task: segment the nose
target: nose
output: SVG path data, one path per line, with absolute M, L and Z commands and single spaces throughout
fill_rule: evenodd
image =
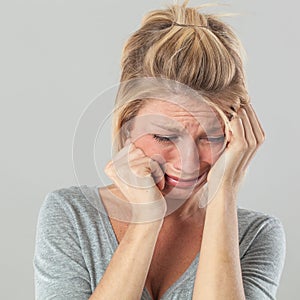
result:
M 199 176 L 200 162 L 200 157 L 199 150 L 194 140 L 190 137 L 184 139 L 181 143 L 177 144 L 178 154 L 178 155 L 176 159 L 175 168 L 182 173 L 182 176 L 185 176 L 190 178 Z

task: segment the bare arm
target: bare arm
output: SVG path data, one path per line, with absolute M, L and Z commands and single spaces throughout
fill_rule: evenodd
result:
M 154 181 L 152 176 L 162 177 L 162 171 L 158 163 L 145 156 L 141 149 L 136 148 L 133 144 L 129 144 L 118 153 L 114 159 L 106 167 L 106 174 L 113 180 L 115 184 L 132 205 L 132 217 L 128 228 L 97 287 L 89 300 L 111 299 L 109 300 L 130 299 L 140 299 L 143 290 L 155 247 L 159 232 L 163 223 L 166 207 L 165 201 Z M 137 219 L 139 223 L 134 223 Z
M 91 297 L 88 299 L 92 300 L 109 299 L 113 300 L 126 299 L 140 299 L 145 283 L 152 257 L 158 234 L 162 225 L 163 221 L 159 220 L 151 223 L 135 224 L 130 224 L 126 233 L 120 243 L 105 273 Z
M 207 300 L 214 299 L 233 299 L 240 300 L 245 299 L 242 278 L 239 255 L 238 223 L 237 218 L 237 211 L 235 203 L 235 199 L 228 199 L 235 196 L 228 194 L 224 188 L 213 201 L 208 206 L 206 210 L 205 224 L 203 232 L 202 243 L 199 263 L 196 276 L 193 300 L 203 299 Z
M 239 253 L 238 222 L 237 214 L 236 197 L 239 185 L 247 167 L 258 147 L 264 141 L 264 134 L 259 122 L 250 104 L 246 105 L 244 109 L 240 109 L 238 113 L 238 118 L 234 118 L 231 122 L 232 134 L 228 145 L 225 151 L 210 171 L 208 177 L 208 190 L 213 190 L 217 180 L 222 183 L 217 190 L 215 196 L 208 194 L 208 199 L 212 198 L 211 203 L 207 206 L 205 220 L 200 257 L 195 283 L 193 297 L 194 300 L 211 300 L 224 299 L 241 300 L 245 299 Z

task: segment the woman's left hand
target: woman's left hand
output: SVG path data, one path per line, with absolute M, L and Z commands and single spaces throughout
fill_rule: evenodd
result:
M 230 191 L 236 192 L 241 181 L 250 162 L 258 148 L 263 142 L 265 137 L 264 132 L 256 115 L 250 103 L 248 104 L 238 110 L 238 116 L 231 120 L 230 123 L 232 131 L 229 142 L 225 150 L 210 170 L 207 178 L 208 190 L 210 199 L 212 191 L 217 192 L 220 187 L 222 187 Z

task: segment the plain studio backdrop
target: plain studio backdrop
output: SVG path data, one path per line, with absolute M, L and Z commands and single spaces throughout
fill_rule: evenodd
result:
M 38 211 L 47 193 L 56 189 L 81 184 L 93 185 L 107 182 L 102 170 L 110 155 L 110 130 L 109 115 L 112 109 L 114 91 L 120 75 L 119 63 L 123 44 L 130 34 L 136 30 L 144 13 L 151 9 L 160 8 L 172 1 L 154 1 L 138 0 L 122 1 L 34 0 L 20 1 L 0 1 L 0 48 L 1 116 L 0 120 L 1 140 L 1 205 L 0 210 L 1 252 L 0 265 L 1 299 L 34 299 L 33 269 L 32 264 Z M 236 31 L 243 43 L 248 57 L 246 66 L 248 85 L 253 105 L 266 133 L 266 140 L 253 159 L 239 194 L 239 206 L 268 213 L 280 218 L 285 228 L 287 240 L 287 253 L 285 266 L 278 292 L 278 299 L 299 299 L 298 285 L 300 236 L 298 232 L 299 224 L 299 121 L 299 15 L 296 1 L 246 1 L 218 1 L 228 5 L 217 8 L 218 12 L 240 13 L 238 16 L 224 18 Z M 191 1 L 190 5 L 200 5 L 203 1 Z

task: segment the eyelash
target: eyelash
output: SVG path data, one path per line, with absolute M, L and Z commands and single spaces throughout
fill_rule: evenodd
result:
M 162 143 L 168 143 L 173 142 L 179 137 L 175 136 L 162 136 L 154 134 L 153 133 L 153 138 L 159 142 Z M 223 135 L 218 137 L 200 138 L 200 140 L 211 142 L 219 143 L 224 142 L 225 136 L 226 135 Z
M 168 143 L 176 140 L 178 138 L 175 136 L 162 136 L 154 134 L 153 133 L 153 138 L 159 142 L 162 143 Z
M 221 135 L 223 136 L 214 137 L 210 137 L 206 139 L 211 142 L 221 143 L 221 142 L 223 143 L 225 139 L 225 135 Z

